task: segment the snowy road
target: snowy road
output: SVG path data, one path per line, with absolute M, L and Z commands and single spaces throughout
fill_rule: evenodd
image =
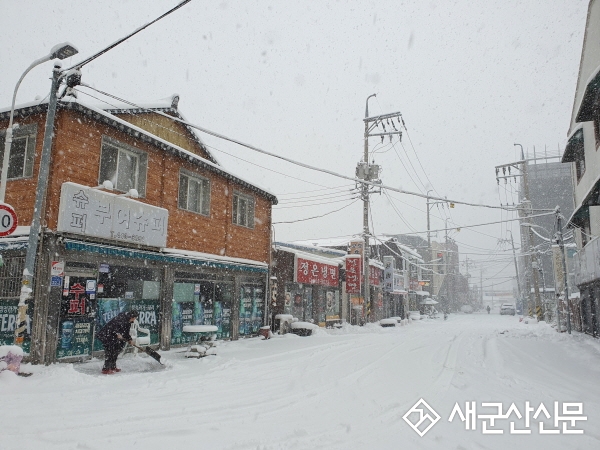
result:
M 0 449 L 17 448 L 40 449 L 173 449 L 182 447 L 204 449 L 392 449 L 401 448 L 494 449 L 506 448 L 583 449 L 600 448 L 600 343 L 584 335 L 559 335 L 544 324 L 525 324 L 510 316 L 472 314 L 418 322 L 399 328 L 351 327 L 306 338 L 289 336 L 263 341 L 256 339 L 224 343 L 218 349 L 218 355 L 198 360 L 186 360 L 178 350 L 162 353 L 168 368 L 156 371 L 157 364 L 146 356 L 119 360 L 124 372 L 110 376 L 99 375 L 100 361 L 74 366 L 26 367 L 36 373 L 28 379 L 0 373 Z M 522 414 L 527 400 L 536 409 L 542 402 L 554 417 L 554 402 L 582 402 L 587 421 L 578 422 L 576 428 L 584 430 L 584 435 L 540 435 L 538 426 L 541 416 L 530 424 L 531 435 L 509 434 L 509 422 L 523 429 L 525 422 L 514 417 L 497 421 L 495 427 L 505 429 L 502 435 L 482 434 L 482 420 L 476 419 L 476 431 L 467 431 L 457 415 L 451 423 L 448 419 L 456 401 L 464 412 L 466 400 L 476 402 L 477 414 L 490 413 L 491 408 L 482 409 L 481 402 L 503 402 L 505 412 L 513 401 Z M 422 397 L 442 418 L 421 438 L 402 417 Z M 545 420 L 546 425 L 553 428 L 553 420 Z

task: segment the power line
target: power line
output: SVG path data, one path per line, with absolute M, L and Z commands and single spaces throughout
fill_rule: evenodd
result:
M 354 200 L 354 201 L 347 205 L 343 207 L 333 211 L 317 216 L 301 219 L 291 221 L 287 221 L 273 222 L 273 225 L 278 224 L 282 224 L 300 222 L 322 217 L 329 215 L 342 210 L 354 204 L 358 200 Z
M 160 111 L 144 108 L 136 104 L 99 90 L 88 85 L 81 84 L 86 87 L 96 91 L 102 94 L 127 104 L 143 110 L 147 110 L 175 121 L 179 122 L 196 129 L 204 133 L 236 144 L 254 151 L 312 170 L 331 175 L 336 177 L 371 186 L 378 188 L 382 188 L 403 194 L 416 196 L 422 198 L 428 198 L 441 201 L 469 206 L 480 207 L 494 209 L 508 209 L 502 206 L 499 206 L 475 203 L 439 197 L 428 196 L 424 194 L 415 192 L 408 191 L 390 186 L 340 174 L 329 170 L 317 167 L 304 163 L 273 153 L 213 131 L 207 129 L 184 120 L 169 115 Z

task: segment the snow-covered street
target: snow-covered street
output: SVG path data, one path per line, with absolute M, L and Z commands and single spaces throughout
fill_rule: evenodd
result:
M 417 322 L 397 328 L 381 328 L 375 325 L 331 331 L 319 330 L 318 335 L 304 338 L 293 335 L 263 341 L 257 338 L 220 344 L 218 355 L 199 359 L 185 359 L 179 349 L 162 353 L 167 368 L 161 370 L 148 356 L 128 357 L 118 360 L 124 372 L 112 376 L 100 375 L 100 360 L 78 365 L 23 366 L 35 374 L 24 379 L 6 371 L 0 374 L 0 393 L 3 406 L 1 448 L 55 449 L 167 448 L 269 449 L 360 448 L 598 448 L 600 444 L 599 342 L 583 335 L 559 335 L 545 324 L 519 323 L 519 317 L 473 314 Z M 504 413 L 513 402 L 523 414 L 526 400 L 536 409 L 542 402 L 553 417 L 553 402 L 582 402 L 587 421 L 578 422 L 575 428 L 585 430 L 583 435 L 540 435 L 537 420 L 530 420 L 531 435 L 516 435 L 509 432 L 509 421 L 515 421 L 516 428 L 524 428 L 524 423 L 514 417 L 497 421 L 495 427 L 505 429 L 502 435 L 482 434 L 482 420 L 477 419 L 475 431 L 467 431 L 457 414 L 451 422 L 447 421 L 456 402 L 464 412 L 466 402 L 502 402 Z M 442 418 L 421 438 L 402 417 L 422 397 Z M 544 421 L 552 429 L 553 419 Z

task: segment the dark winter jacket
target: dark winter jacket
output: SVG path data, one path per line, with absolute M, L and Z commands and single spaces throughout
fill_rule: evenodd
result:
M 131 340 L 130 331 L 131 325 L 130 320 L 133 316 L 132 312 L 128 311 L 119 314 L 111 320 L 96 334 L 96 338 L 100 340 L 104 344 L 110 344 L 120 342 L 116 334 L 121 334 L 124 340 L 127 341 Z

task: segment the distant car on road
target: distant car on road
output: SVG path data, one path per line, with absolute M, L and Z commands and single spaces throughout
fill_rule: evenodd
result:
M 514 315 L 516 314 L 516 310 L 514 305 L 512 304 L 506 303 L 501 305 L 500 312 L 501 315 Z

